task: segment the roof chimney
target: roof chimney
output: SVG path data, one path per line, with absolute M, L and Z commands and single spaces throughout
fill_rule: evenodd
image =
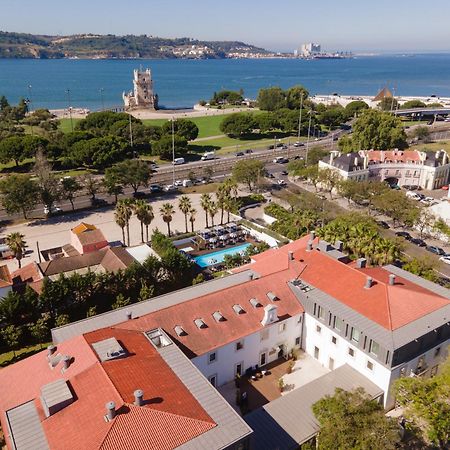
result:
M 366 289 L 370 289 L 372 287 L 373 281 L 372 277 L 367 277 L 366 280 L 365 287 Z
M 367 264 L 367 260 L 364 258 L 360 258 L 356 260 L 356 267 L 359 268 L 365 268 Z
M 55 345 L 50 345 L 47 347 L 48 357 L 52 356 L 55 352 L 57 348 Z
M 254 275 L 251 271 L 248 275 L 248 280 L 251 281 L 254 279 Z
M 310 240 L 312 240 L 312 242 L 315 238 L 316 234 L 314 230 L 310 232 Z
M 106 403 L 105 407 L 106 409 L 106 417 L 108 421 L 112 421 L 115 417 L 116 415 L 115 404 L 113 401 L 109 401 L 111 402 Z
M 71 356 L 67 355 L 64 355 L 62 360 L 63 364 L 62 370 L 65 371 L 69 368 L 71 361 Z
M 389 285 L 391 285 L 391 286 L 395 285 L 396 276 L 394 274 L 390 274 L 389 277 Z
M 312 240 L 308 241 L 307 246 L 306 252 L 307 251 L 309 252 L 313 250 L 313 242 Z
M 134 404 L 137 406 L 142 406 L 144 402 L 143 401 L 143 396 L 144 394 L 142 390 L 139 389 L 134 391 L 134 395 L 135 399 Z
M 293 251 L 289 251 L 288 253 L 288 257 L 289 261 L 293 261 L 294 259 L 294 253 Z
M 131 320 L 132 318 L 132 313 L 131 311 L 127 311 L 126 314 L 127 320 Z

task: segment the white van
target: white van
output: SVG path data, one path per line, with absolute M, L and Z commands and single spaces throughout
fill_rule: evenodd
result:
M 205 152 L 203 156 L 201 158 L 202 161 L 213 160 L 215 159 L 215 152 Z
M 182 181 L 182 186 L 185 187 L 189 187 L 193 186 L 193 182 L 191 180 L 187 179 L 186 179 Z
M 176 165 L 180 165 L 185 163 L 185 159 L 182 157 L 178 158 L 176 158 L 173 160 L 173 164 Z

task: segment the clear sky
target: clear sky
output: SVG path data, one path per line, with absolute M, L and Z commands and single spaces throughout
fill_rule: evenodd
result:
M 315 41 L 321 43 L 325 49 L 381 52 L 404 51 L 412 52 L 429 51 L 450 51 L 450 0 L 435 0 L 428 2 L 419 0 L 201 0 L 0 0 L 0 30 L 47 34 L 99 33 L 106 34 L 144 34 L 165 37 L 190 37 L 209 40 L 239 40 L 277 51 L 291 51 L 303 42 Z

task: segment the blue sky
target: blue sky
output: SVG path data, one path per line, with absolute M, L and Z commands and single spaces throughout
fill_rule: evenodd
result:
M 450 15 L 450 0 L 434 0 L 428 3 L 421 0 L 223 0 L 79 0 L 75 1 L 59 0 L 0 0 L 0 30 L 48 34 L 98 33 L 125 34 L 143 34 L 166 37 L 179 37 L 184 36 L 212 40 L 240 40 L 274 50 L 291 51 L 301 43 L 311 41 L 320 42 L 326 49 L 382 52 L 403 51 L 413 52 L 428 51 L 450 51 L 450 31 L 448 23 Z M 131 5 L 140 5 L 133 9 Z

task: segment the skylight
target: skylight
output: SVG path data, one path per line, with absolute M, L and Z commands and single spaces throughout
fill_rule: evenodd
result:
M 255 298 L 254 298 L 250 299 L 250 301 L 251 305 L 255 308 L 262 307 L 262 304 Z
M 216 321 L 217 322 L 225 321 L 225 319 L 223 315 L 218 311 L 216 311 L 213 313 L 213 317 Z
M 186 336 L 187 334 L 185 330 L 179 325 L 178 325 L 174 327 L 175 333 L 179 336 Z
M 235 313 L 239 315 L 240 314 L 244 314 L 245 312 L 245 310 L 240 306 L 242 305 L 236 304 L 234 306 L 233 304 L 233 309 L 235 312 Z
M 200 318 L 198 318 L 194 320 L 194 322 L 197 327 L 197 328 L 202 329 L 207 328 L 207 326 L 205 322 Z
M 270 301 L 278 301 L 279 299 L 279 297 L 271 291 L 270 291 L 266 294 Z

